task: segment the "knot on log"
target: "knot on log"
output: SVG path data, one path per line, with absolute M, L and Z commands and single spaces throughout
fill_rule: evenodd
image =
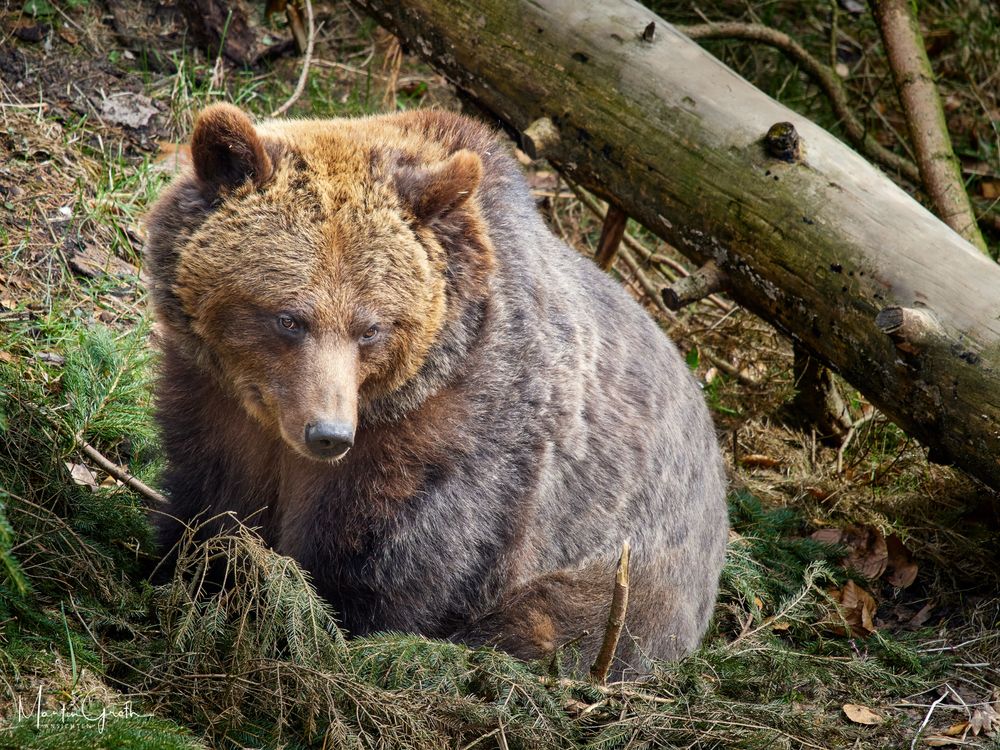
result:
M 786 162 L 793 163 L 801 159 L 801 139 L 793 124 L 789 122 L 780 122 L 771 126 L 764 138 L 765 147 L 769 155 Z
M 719 268 L 715 261 L 709 261 L 687 277 L 680 279 L 673 284 L 664 288 L 661 293 L 664 304 L 672 311 L 676 311 L 692 303 L 728 288 L 728 278 L 723 270 Z
M 921 308 L 909 308 L 898 306 L 891 306 L 883 309 L 876 315 L 875 324 L 880 330 L 891 337 L 899 349 L 908 353 L 915 353 L 924 348 L 933 341 L 943 339 L 944 333 L 936 317 L 930 310 Z
M 547 150 L 549 151 L 560 142 L 560 134 L 549 117 L 542 117 L 532 122 L 522 133 L 522 148 L 533 159 L 539 159 L 544 157 Z

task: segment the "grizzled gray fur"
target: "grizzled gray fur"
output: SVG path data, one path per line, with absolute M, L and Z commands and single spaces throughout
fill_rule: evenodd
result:
M 649 657 L 675 659 L 695 649 L 712 613 L 727 536 L 723 471 L 713 427 L 699 389 L 670 341 L 618 284 L 552 235 L 539 216 L 518 167 L 495 136 L 480 124 L 449 113 L 421 111 L 356 120 L 267 122 L 256 126 L 231 105 L 215 105 L 201 114 L 192 140 L 193 170 L 178 177 L 152 209 L 147 262 L 164 358 L 158 389 L 158 412 L 169 463 L 165 481 L 171 509 L 157 521 L 165 551 L 175 544 L 185 525 L 229 510 L 258 528 L 267 543 L 302 564 L 352 635 L 392 629 L 500 647 L 522 657 L 540 657 L 571 641 L 579 652 L 578 669 L 589 667 L 605 630 L 616 564 L 624 539 L 632 543 L 631 598 L 615 674 L 643 672 Z

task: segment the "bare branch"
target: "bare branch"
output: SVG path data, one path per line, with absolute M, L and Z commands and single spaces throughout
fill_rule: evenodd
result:
M 918 21 L 909 0 L 877 0 L 872 3 L 895 82 L 898 95 L 904 111 L 922 182 L 933 204 L 935 212 L 941 219 L 981 251 L 988 252 L 962 180 L 960 165 L 953 151 L 942 105 L 934 80 L 934 75 L 928 59 Z

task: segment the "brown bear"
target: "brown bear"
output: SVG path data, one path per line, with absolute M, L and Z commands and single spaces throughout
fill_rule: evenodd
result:
M 168 461 L 164 482 L 171 506 L 158 523 L 163 547 L 174 545 L 185 526 L 226 513 L 258 528 L 265 542 L 306 568 L 349 634 L 402 630 L 474 645 L 491 644 L 528 659 L 573 643 L 578 667 L 589 665 L 603 638 L 621 543 L 631 542 L 631 596 L 615 674 L 643 672 L 651 658 L 678 658 L 697 646 L 713 609 L 727 536 L 723 468 L 713 427 L 700 391 L 673 345 L 622 288 L 547 230 L 510 150 L 486 126 L 452 113 L 417 111 L 360 119 L 268 121 L 255 126 L 240 109 L 219 103 L 199 115 L 191 142 L 193 170 L 178 176 L 151 210 L 146 260 L 163 355 L 157 414 Z M 207 533 L 223 532 L 225 524 L 215 520 Z

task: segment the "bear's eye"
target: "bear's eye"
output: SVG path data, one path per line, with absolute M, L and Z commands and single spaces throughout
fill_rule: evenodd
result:
M 276 319 L 277 325 L 282 332 L 294 334 L 299 333 L 301 329 L 301 325 L 293 316 L 286 313 L 278 315 Z
M 361 339 L 364 342 L 369 342 L 373 340 L 378 334 L 380 330 L 377 325 L 372 325 L 362 334 Z

